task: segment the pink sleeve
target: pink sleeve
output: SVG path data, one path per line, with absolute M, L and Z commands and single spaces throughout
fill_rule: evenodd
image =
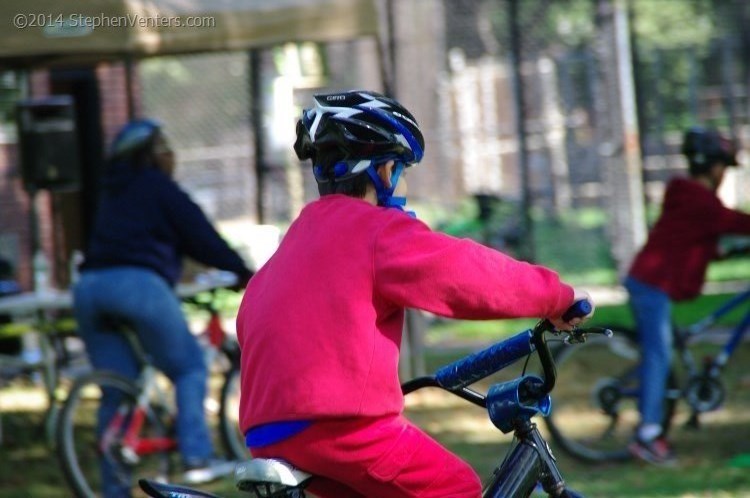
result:
M 519 261 L 468 239 L 459 239 L 433 231 L 423 223 L 408 217 L 399 215 L 392 218 L 376 235 L 373 251 L 374 274 L 376 293 L 402 307 L 421 309 L 443 316 L 462 319 L 491 319 L 517 317 L 544 318 L 557 318 L 573 303 L 573 288 L 562 283 L 556 273 L 546 268 Z

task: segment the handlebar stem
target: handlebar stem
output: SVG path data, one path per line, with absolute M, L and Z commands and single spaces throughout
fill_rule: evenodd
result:
M 535 348 L 539 357 L 542 367 L 544 375 L 544 382 L 539 395 L 542 396 L 549 394 L 553 389 L 556 383 L 556 367 L 550 350 L 545 337 L 545 332 L 555 329 L 548 320 L 543 320 L 532 331 L 531 341 Z

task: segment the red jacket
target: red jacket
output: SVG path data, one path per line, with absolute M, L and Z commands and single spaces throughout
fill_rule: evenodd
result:
M 423 309 L 446 317 L 469 319 L 496 319 L 508 317 L 559 317 L 573 302 L 573 288 L 561 283 L 556 273 L 545 268 L 518 261 L 472 241 L 435 232 L 420 221 L 397 210 L 373 206 L 365 201 L 340 195 L 328 195 L 307 205 L 286 233 L 277 251 L 250 281 L 238 313 L 237 329 L 241 350 L 241 396 L 240 421 L 242 430 L 264 423 L 330 417 L 377 416 L 401 413 L 404 404 L 397 371 L 405 308 Z
M 661 289 L 672 299 L 677 301 L 693 298 L 700 294 L 708 265 L 717 255 L 719 237 L 726 234 L 750 234 L 750 215 L 726 208 L 713 191 L 697 181 L 686 178 L 677 178 L 670 181 L 665 192 L 661 215 L 651 231 L 646 244 L 637 255 L 628 274 L 642 282 Z

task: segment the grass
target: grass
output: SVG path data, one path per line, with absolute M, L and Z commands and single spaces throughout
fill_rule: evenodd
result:
M 614 498 L 693 498 L 750 497 L 750 474 L 747 467 L 731 466 L 731 459 L 739 454 L 750 452 L 750 422 L 747 418 L 748 399 L 744 399 L 720 412 L 721 416 L 709 419 L 701 430 L 695 432 L 679 429 L 675 433 L 676 446 L 682 457 L 681 465 L 674 469 L 663 469 L 644 466 L 635 462 L 615 465 L 596 465 L 577 462 L 554 448 L 559 466 L 569 485 L 586 496 Z M 406 415 L 471 464 L 485 478 L 510 449 L 511 436 L 502 434 L 494 428 L 483 411 L 447 394 L 432 389 L 410 395 Z M 53 455 L 38 430 L 42 420 L 41 411 L 28 409 L 6 412 L 3 422 L 6 436 L 2 449 L 3 463 L 0 467 L 0 498 L 55 498 L 67 496 L 66 487 Z M 201 488 L 228 497 L 241 497 L 229 482 L 219 482 Z M 436 366 L 455 354 L 429 356 L 430 366 Z M 544 433 L 542 421 L 538 423 Z
M 744 344 L 727 367 L 723 376 L 727 390 L 727 398 L 721 410 L 703 415 L 700 430 L 689 429 L 685 426 L 689 413 L 683 403 L 678 410 L 672 435 L 680 458 L 680 465 L 673 469 L 656 468 L 633 462 L 618 464 L 596 464 L 580 462 L 564 453 L 550 441 L 566 481 L 576 490 L 592 497 L 694 498 L 701 497 L 750 497 L 750 414 L 750 379 L 745 371 L 750 359 L 750 349 Z M 483 411 L 447 394 L 436 391 L 415 393 L 415 399 L 409 401 L 409 414 L 414 420 L 471 463 L 483 477 L 502 459 L 510 447 L 511 437 L 496 431 Z M 577 388 L 575 375 L 595 375 L 590 364 L 588 369 L 567 377 L 561 371 L 552 401 L 570 397 Z M 468 346 L 462 349 L 431 350 L 427 367 L 429 371 L 473 349 Z M 521 365 L 512 365 L 507 373 L 497 374 L 479 386 L 481 391 L 491 383 L 509 379 L 521 373 Z M 576 425 L 584 432 L 587 427 L 581 412 L 572 412 L 566 423 Z M 741 466 L 732 463 L 738 455 L 745 457 Z M 538 418 L 541 431 L 547 435 L 545 424 Z M 600 373 L 609 365 L 599 365 Z M 533 361 L 530 370 L 535 371 Z
M 598 464 L 583 463 L 572 459 L 551 444 L 561 470 L 570 487 L 590 497 L 624 498 L 629 497 L 689 498 L 700 497 L 750 497 L 750 478 L 746 468 L 732 467 L 729 462 L 736 454 L 750 451 L 750 429 L 744 419 L 733 423 L 711 423 L 695 434 L 681 430 L 675 431 L 676 446 L 682 458 L 680 466 L 673 469 L 653 468 L 634 462 L 619 464 Z M 408 412 L 410 417 L 474 466 L 481 476 L 486 477 L 509 450 L 512 437 L 496 431 L 482 411 L 441 394 L 432 394 L 412 403 Z M 540 427 L 545 434 L 545 428 L 540 420 Z
M 750 497 L 750 461 L 739 467 L 731 463 L 733 458 L 750 452 L 750 387 L 744 366 L 750 363 L 750 352 L 746 346 L 741 346 L 741 357 L 733 360 L 727 374 L 730 381 L 727 402 L 721 411 L 706 415 L 703 429 L 693 432 L 682 427 L 687 413 L 680 412 L 674 436 L 677 449 L 683 458 L 677 469 L 663 469 L 644 466 L 637 463 L 598 465 L 580 462 L 564 454 L 551 443 L 564 476 L 571 487 L 590 497 L 697 498 Z M 0 448 L 0 498 L 54 498 L 67 496 L 65 483 L 54 456 L 44 437 L 43 422 L 44 399 L 40 388 L 21 379 L 0 392 L 0 407 L 4 439 Z M 496 430 L 483 410 L 445 393 L 432 389 L 411 394 L 407 400 L 407 415 L 445 445 L 468 461 L 482 477 L 487 477 L 509 449 L 512 437 Z M 433 326 L 427 337 L 461 338 L 460 330 L 468 331 L 458 347 L 445 347 L 447 343 L 438 341 L 428 348 L 426 360 L 428 372 L 478 348 L 477 340 L 485 341 L 532 326 L 533 320 L 492 322 L 444 322 Z M 678 311 L 686 320 L 711 308 L 725 296 L 705 296 Z M 628 315 L 625 305 L 599 307 L 597 315 L 600 320 L 610 323 Z M 218 482 L 203 488 L 226 497 L 241 496 L 230 482 Z M 488 382 L 495 382 L 520 374 L 521 365 L 513 365 L 502 375 L 493 376 Z M 552 398 L 565 396 L 565 386 L 559 384 Z M 539 419 L 539 427 L 546 433 L 543 422 Z

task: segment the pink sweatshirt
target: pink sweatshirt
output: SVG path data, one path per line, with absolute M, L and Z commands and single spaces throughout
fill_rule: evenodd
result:
M 405 308 L 423 309 L 442 316 L 460 319 L 496 319 L 510 317 L 559 317 L 573 302 L 573 288 L 561 283 L 556 273 L 543 267 L 521 262 L 467 239 L 459 239 L 433 231 L 427 225 L 397 210 L 375 207 L 365 201 L 341 195 L 328 195 L 307 205 L 288 230 L 275 254 L 250 281 L 238 313 L 237 328 L 241 349 L 242 395 L 239 419 L 243 430 L 269 422 L 318 419 L 326 417 L 378 416 L 401 413 L 404 405 L 397 371 Z

